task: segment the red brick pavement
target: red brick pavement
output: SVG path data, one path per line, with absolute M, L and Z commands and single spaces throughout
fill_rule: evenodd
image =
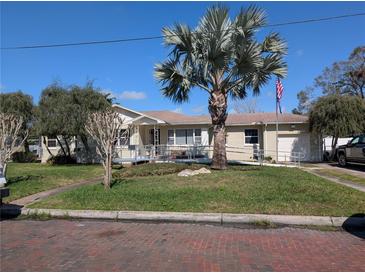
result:
M 1 234 L 1 271 L 365 271 L 365 240 L 344 232 L 324 232 L 313 230 L 291 228 L 269 229 L 244 229 L 229 227 L 207 225 L 163 223 L 159 224 L 145 223 L 126 223 L 94 221 L 73 221 L 63 220 L 35 221 L 31 220 L 13 221 L 0 222 Z

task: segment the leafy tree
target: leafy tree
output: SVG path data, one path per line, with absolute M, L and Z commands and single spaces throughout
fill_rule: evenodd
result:
M 2 113 L 8 114 L 12 114 L 22 118 L 22 129 L 18 132 L 23 135 L 26 130 L 30 128 L 33 122 L 34 118 L 34 108 L 33 101 L 32 97 L 26 94 L 19 90 L 20 91 L 8 93 L 0 93 L 0 109 Z M 28 152 L 29 150 L 29 146 L 26 138 L 25 137 L 24 145 L 25 151 Z M 26 136 L 22 136 L 23 138 Z
M 103 111 L 109 108 L 112 103 L 112 99 L 108 98 L 110 94 L 102 94 L 100 90 L 94 87 L 92 82 L 88 82 L 84 87 L 74 85 L 70 87 L 70 94 L 72 98 L 72 102 L 74 106 L 73 118 L 75 122 L 73 125 L 73 131 L 75 135 L 80 136 L 82 142 L 85 148 L 89 150 L 87 139 L 87 133 L 84 126 L 88 117 L 88 113 L 92 112 Z
M 322 89 L 323 94 L 346 94 L 358 96 L 364 99 L 365 93 L 365 46 L 362 46 L 355 48 L 349 57 L 349 59 L 345 61 L 336 62 L 330 67 L 325 68 L 322 74 L 315 79 L 315 86 Z
M 261 43 L 256 40 L 255 33 L 266 24 L 266 16 L 263 10 L 252 6 L 246 9 L 242 9 L 234 19 L 230 20 L 227 8 L 219 6 L 209 8 L 194 31 L 188 26 L 183 24 L 177 24 L 173 27 L 163 27 L 164 41 L 165 45 L 172 48 L 168 60 L 155 66 L 155 77 L 161 82 L 163 95 L 179 103 L 187 101 L 191 91 L 194 87 L 198 87 L 207 92 L 209 97 L 209 111 L 212 119 L 214 142 L 212 168 L 225 169 L 227 165 L 225 142 L 225 123 L 227 116 L 227 103 L 229 95 L 235 99 L 244 99 L 249 89 L 255 94 L 259 94 L 261 87 L 268 82 L 272 75 L 279 77 L 285 77 L 287 69 L 283 57 L 287 51 L 286 43 L 280 37 L 278 33 L 272 33 L 265 37 Z
M 43 90 L 41 96 L 40 100 L 39 105 L 36 112 L 37 121 L 36 125 L 37 131 L 39 135 L 53 137 L 57 138 L 59 144 L 64 155 L 67 156 L 66 151 L 58 136 L 61 136 L 65 141 L 67 138 L 64 133 L 68 134 L 69 124 L 73 122 L 69 118 L 72 112 L 69 108 L 70 108 L 70 102 L 66 89 L 57 83 L 54 83 Z
M 43 90 L 37 111 L 37 129 L 39 134 L 45 136 L 51 136 L 57 139 L 59 145 L 64 156 L 71 157 L 70 144 L 71 139 L 75 136 L 80 136 L 85 145 L 86 148 L 88 148 L 85 128 L 85 124 L 87 119 L 87 113 L 91 111 L 97 111 L 106 109 L 112 103 L 98 89 L 94 88 L 91 82 L 82 87 L 74 85 L 70 87 L 65 87 L 55 82 Z
M 306 88 L 300 91 L 297 95 L 298 102 L 298 106 L 292 110 L 292 113 L 295 114 L 299 114 L 301 115 L 309 113 L 310 108 L 312 103 L 312 99 L 313 89 L 312 87 L 306 87 Z
M 352 135 L 364 132 L 365 128 L 365 101 L 357 96 L 341 95 L 335 94 L 321 97 L 317 100 L 311 109 L 309 114 L 310 130 L 325 136 L 332 136 L 332 153 L 331 158 L 333 159 L 338 138 Z

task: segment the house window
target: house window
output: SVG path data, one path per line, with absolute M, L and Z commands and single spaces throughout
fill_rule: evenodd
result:
M 57 147 L 57 139 L 53 138 L 48 138 L 47 142 L 47 146 L 50 148 L 55 147 Z
M 195 129 L 195 144 L 200 145 L 201 143 L 201 129 Z
M 245 144 L 258 144 L 258 129 L 245 129 Z
M 176 137 L 176 144 L 179 145 L 185 145 L 187 144 L 186 135 L 186 130 L 184 129 L 178 129 L 175 131 Z
M 178 145 L 188 145 L 201 144 L 201 129 L 176 129 L 175 132 L 175 144 Z M 174 144 L 174 131 L 172 130 L 168 130 L 168 144 L 170 145 Z
M 129 145 L 130 138 L 129 133 L 130 132 L 126 129 L 122 129 L 121 131 L 120 129 L 119 135 L 119 139 L 118 137 L 119 142 L 118 146 L 125 146 Z
M 174 130 L 168 130 L 168 145 L 174 145 Z

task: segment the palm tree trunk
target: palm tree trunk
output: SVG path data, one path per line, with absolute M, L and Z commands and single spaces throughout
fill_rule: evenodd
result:
M 217 90 L 212 92 L 209 101 L 209 111 L 211 116 L 213 128 L 214 143 L 213 150 L 212 168 L 222 170 L 227 168 L 226 145 L 226 136 L 225 123 L 227 116 L 227 95 L 224 90 Z

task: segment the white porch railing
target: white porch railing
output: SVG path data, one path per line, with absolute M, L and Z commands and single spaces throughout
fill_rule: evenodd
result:
M 186 161 L 206 162 L 210 160 L 213 154 L 213 146 L 203 145 L 146 145 L 142 146 L 136 145 L 132 145 L 127 149 L 117 150 L 115 154 L 114 161 L 119 163 L 126 162 L 161 161 L 171 162 Z M 230 155 L 234 155 L 234 159 L 238 161 L 249 161 L 258 162 L 261 164 L 265 162 L 272 162 L 276 155 L 276 151 L 247 147 L 242 147 L 226 146 L 226 152 Z M 300 164 L 305 158 L 305 154 L 301 152 L 285 151 L 278 151 L 278 156 L 279 162 L 291 163 L 300 166 Z

